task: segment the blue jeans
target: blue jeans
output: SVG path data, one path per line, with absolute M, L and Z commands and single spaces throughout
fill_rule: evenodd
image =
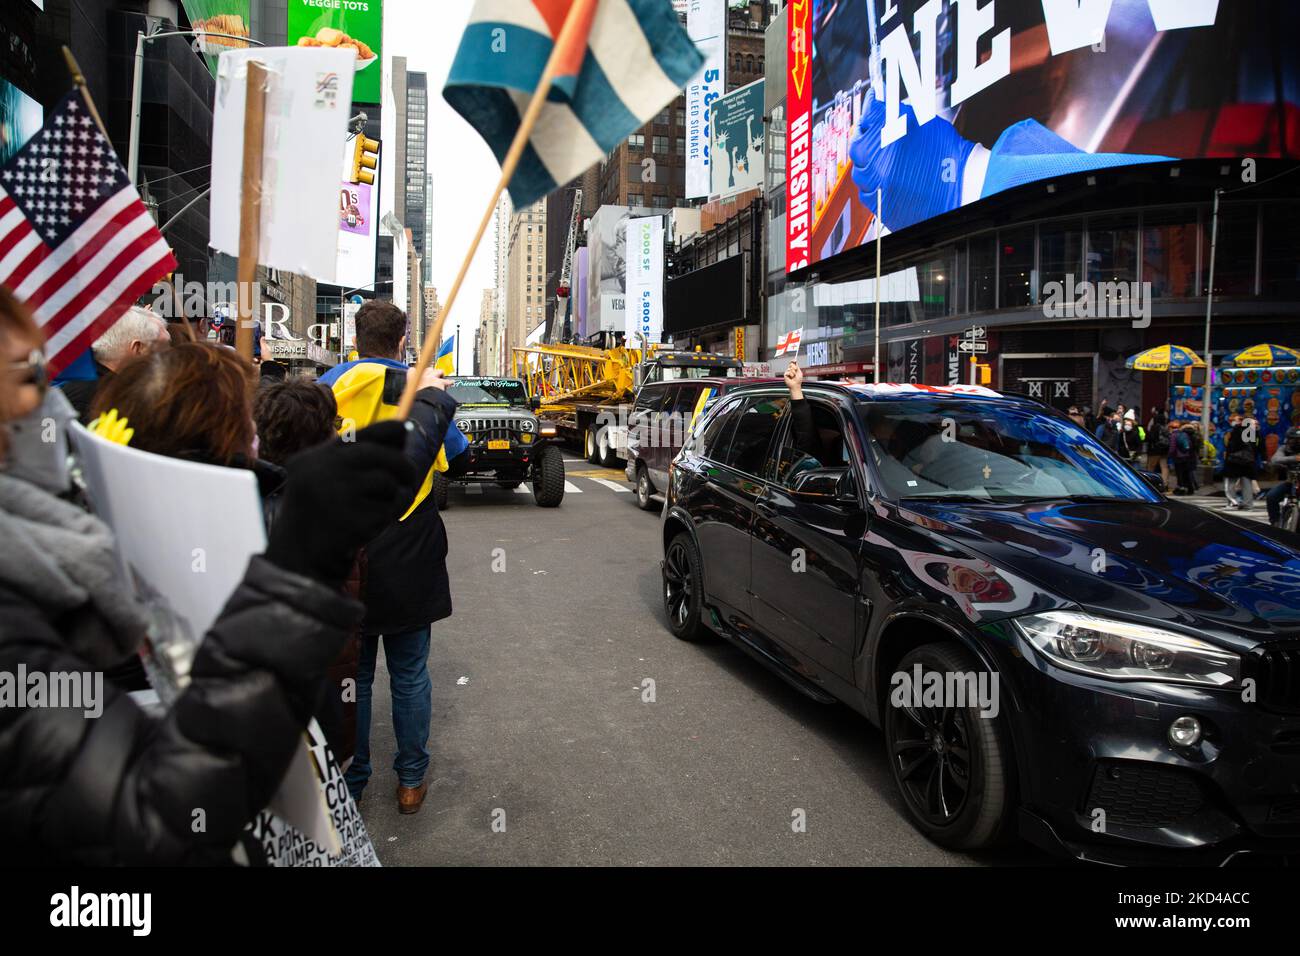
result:
M 422 782 L 430 760 L 427 744 L 432 716 L 431 681 L 427 665 L 430 648 L 430 627 L 426 626 L 418 630 L 383 636 L 385 658 L 390 680 L 393 727 L 397 745 L 393 767 L 401 786 L 418 787 Z M 363 635 L 357 672 L 357 734 L 355 756 L 346 773 L 346 782 L 354 798 L 359 798 L 371 775 L 369 731 L 370 733 L 372 692 L 379 641 L 379 635 Z

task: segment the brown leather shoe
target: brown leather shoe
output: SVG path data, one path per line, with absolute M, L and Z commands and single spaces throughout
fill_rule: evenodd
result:
M 424 781 L 417 787 L 408 787 L 399 785 L 396 792 L 399 812 L 403 814 L 413 814 L 419 811 L 427 794 L 428 782 Z

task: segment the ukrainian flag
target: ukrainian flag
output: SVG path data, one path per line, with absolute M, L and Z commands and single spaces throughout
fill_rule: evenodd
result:
M 456 345 L 455 344 L 456 337 L 454 334 L 442 343 L 437 353 L 433 368 L 441 370 L 449 377 L 455 374 Z

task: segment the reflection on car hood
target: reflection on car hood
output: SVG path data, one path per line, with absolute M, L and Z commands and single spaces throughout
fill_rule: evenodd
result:
M 901 518 L 919 523 L 1058 595 L 1098 612 L 1150 619 L 1187 628 L 1221 627 L 1263 638 L 1275 629 L 1300 628 L 1300 544 L 1282 544 L 1282 533 L 1267 528 L 1249 529 L 1190 505 L 1170 501 L 1151 503 L 1137 501 L 1041 502 L 1010 504 L 951 503 L 910 499 L 900 509 Z

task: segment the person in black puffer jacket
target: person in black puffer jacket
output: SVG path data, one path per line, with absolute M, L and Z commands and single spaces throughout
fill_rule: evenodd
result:
M 303 730 L 320 701 L 327 667 L 362 614 L 362 606 L 338 592 L 358 547 L 391 522 L 414 485 L 414 472 L 402 452 L 408 434 L 401 423 L 389 422 L 359 433 L 354 443 L 336 442 L 305 454 L 290 467 L 283 505 L 265 555 L 256 556 L 199 649 L 188 686 L 164 718 L 152 719 L 120 688 L 105 680 L 95 715 L 78 708 L 0 706 L 0 838 L 7 864 L 226 864 L 247 822 L 268 803 L 301 743 Z M 0 674 L 98 674 L 136 648 L 144 634 L 144 617 L 119 574 L 112 536 L 106 526 L 33 479 L 25 445 L 6 448 L 7 438 L 46 416 L 49 399 L 38 332 L 27 311 L 0 288 L 0 549 Z M 206 826 L 195 832 L 196 810 L 203 810 Z

